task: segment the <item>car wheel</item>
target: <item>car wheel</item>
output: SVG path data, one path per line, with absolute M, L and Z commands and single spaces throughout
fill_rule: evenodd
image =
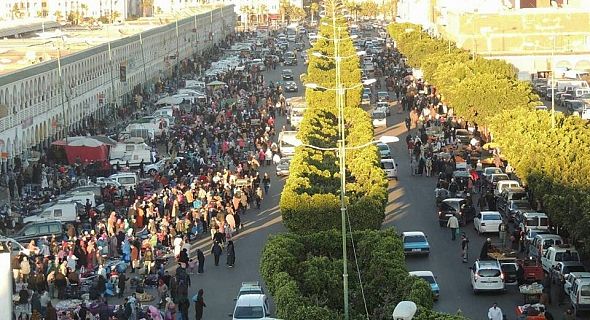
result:
M 151 175 L 155 175 L 156 171 L 155 169 L 151 169 L 147 172 Z
M 473 293 L 474 295 L 478 295 L 479 291 L 477 289 L 473 288 Z
M 444 227 L 444 222 L 443 221 L 439 221 L 439 225 L 441 228 Z

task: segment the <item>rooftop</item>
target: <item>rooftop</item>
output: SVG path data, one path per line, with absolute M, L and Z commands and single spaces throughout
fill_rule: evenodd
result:
M 18 28 L 31 28 L 32 32 L 28 33 L 28 37 L 9 39 L 0 39 L 0 76 L 37 64 L 53 60 L 57 58 L 59 54 L 63 57 L 116 40 L 144 32 L 148 30 L 172 23 L 177 19 L 179 20 L 218 8 L 218 5 L 202 5 L 195 8 L 189 8 L 178 11 L 173 14 L 165 14 L 152 17 L 144 17 L 139 19 L 118 24 L 104 24 L 69 26 L 60 26 L 55 23 L 44 22 L 45 26 L 45 32 L 36 32 L 37 28 L 41 23 L 37 21 L 33 22 L 29 25 L 23 25 Z M 0 34 L 13 27 L 0 25 Z

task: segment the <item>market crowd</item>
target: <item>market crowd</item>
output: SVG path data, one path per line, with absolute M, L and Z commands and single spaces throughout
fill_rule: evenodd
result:
M 270 177 L 260 170 L 277 157 L 278 148 L 273 141 L 275 134 L 274 119 L 285 107 L 281 88 L 266 82 L 260 69 L 246 67 L 244 71 L 229 70 L 215 78 L 207 77 L 204 81 L 217 80 L 225 82 L 225 86 L 207 89 L 207 103 L 197 103 L 173 110 L 177 122 L 154 147 L 181 161 L 168 163 L 162 172 L 151 175 L 140 169 L 138 173 L 145 179 L 135 188 L 126 189 L 111 187 L 102 188 L 102 196 L 106 209 L 102 212 L 90 205 L 85 206 L 85 219 L 68 225 L 63 240 L 53 237 L 34 240 L 25 247 L 30 253 L 14 256 L 12 263 L 14 274 L 13 290 L 18 296 L 17 303 L 27 312 L 15 313 L 15 318 L 30 318 L 63 319 L 85 319 L 91 315 L 98 319 L 189 319 L 189 309 L 193 309 L 197 319 L 201 319 L 206 305 L 202 289 L 193 298 L 188 295 L 192 274 L 205 274 L 205 255 L 211 253 L 215 266 L 223 264 L 230 268 L 238 265 L 239 244 L 232 239 L 243 227 L 244 217 L 248 211 L 258 209 L 270 188 Z M 48 160 L 44 167 L 55 168 L 60 176 L 86 176 L 82 166 L 65 168 Z M 209 253 L 192 247 L 192 241 L 209 237 L 212 245 Z M 92 303 L 68 303 L 67 299 L 79 299 L 83 297 Z M 125 301 L 114 306 L 112 297 L 122 297 Z M 153 305 L 146 309 L 139 308 L 139 302 L 148 302 Z M 41 180 L 48 170 L 44 169 L 38 172 Z M 157 288 L 153 296 L 144 289 Z M 239 37 L 227 42 L 238 41 Z

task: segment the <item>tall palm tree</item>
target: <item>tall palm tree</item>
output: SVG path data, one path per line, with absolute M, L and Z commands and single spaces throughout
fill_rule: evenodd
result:
M 280 0 L 279 6 L 279 10 L 281 15 L 281 21 L 284 26 L 285 21 L 285 17 L 289 8 L 290 4 L 289 0 Z
M 246 18 L 244 22 L 246 27 L 248 26 L 250 21 L 251 15 L 253 12 L 253 8 L 250 6 L 247 5 L 245 6 L 240 7 L 240 11 L 246 16 Z
M 268 24 L 268 9 L 267 5 L 263 4 L 259 6 L 260 10 L 261 15 L 262 14 L 264 25 Z

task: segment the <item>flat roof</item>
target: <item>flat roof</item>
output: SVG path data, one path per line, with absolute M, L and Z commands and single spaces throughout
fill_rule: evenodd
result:
M 67 64 L 79 59 L 68 57 L 75 53 L 87 50 L 92 55 L 104 51 L 107 43 L 111 42 L 112 47 L 117 47 L 122 44 L 119 40 L 127 37 L 131 37 L 150 30 L 165 26 L 172 27 L 176 19 L 181 20 L 219 8 L 222 5 L 200 5 L 199 7 L 183 9 L 172 14 L 164 14 L 151 17 L 145 17 L 120 24 L 66 26 L 44 32 L 33 33 L 30 38 L 0 39 L 0 86 L 7 84 L 22 78 L 26 78 L 39 73 L 39 69 L 35 68 L 28 74 L 10 74 L 33 65 L 46 65 L 42 72 L 56 68 L 58 54 L 61 54 L 63 64 Z M 154 32 L 147 32 L 144 36 L 149 36 Z

